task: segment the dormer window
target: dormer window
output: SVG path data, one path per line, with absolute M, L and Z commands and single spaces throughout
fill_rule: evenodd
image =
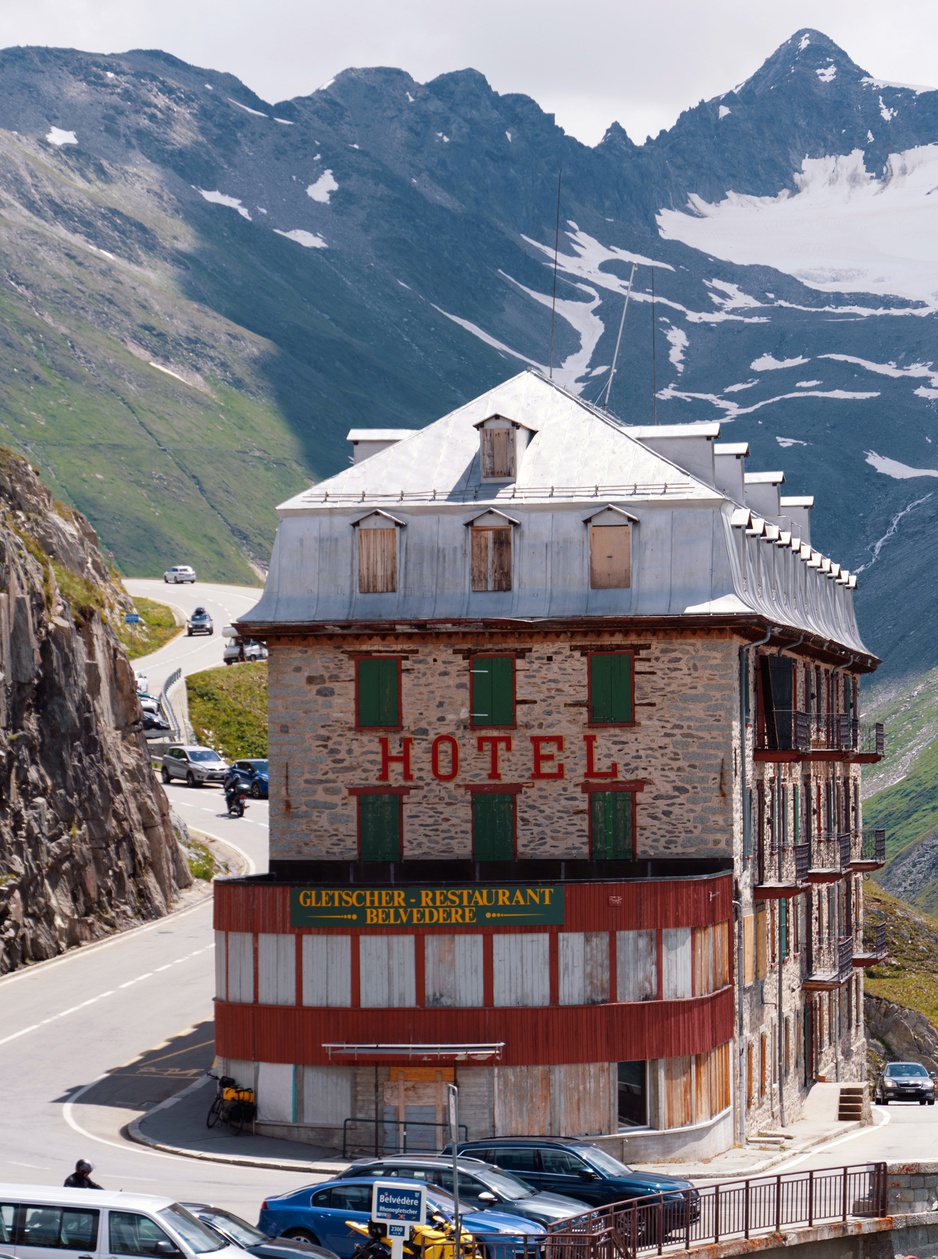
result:
M 511 591 L 512 587 L 512 530 L 519 523 L 500 512 L 492 510 L 468 522 L 470 540 L 471 590 L 477 592 Z
M 398 585 L 398 538 L 403 522 L 383 512 L 377 511 L 353 523 L 358 532 L 358 593 L 387 593 L 396 592 Z
M 512 481 L 516 479 L 520 457 L 533 432 L 517 422 L 495 414 L 475 426 L 480 434 L 480 478 L 482 482 Z
M 590 589 L 625 589 L 631 586 L 631 526 L 637 523 L 634 517 L 614 506 L 609 506 L 585 520 L 589 531 Z

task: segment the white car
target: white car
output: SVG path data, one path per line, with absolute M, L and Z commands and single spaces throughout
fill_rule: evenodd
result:
M 197 580 L 195 571 L 192 567 L 184 565 L 177 565 L 164 572 L 163 577 L 164 583 L 173 583 L 175 584 L 189 582 L 193 583 Z
M 161 771 L 162 782 L 168 783 L 174 778 L 184 779 L 190 787 L 207 783 L 222 783 L 228 771 L 228 763 L 222 759 L 216 751 L 199 745 L 176 745 L 167 749 L 162 758 Z
M 147 675 L 140 671 L 135 671 L 135 679 L 136 689 L 138 693 L 148 691 L 148 679 Z

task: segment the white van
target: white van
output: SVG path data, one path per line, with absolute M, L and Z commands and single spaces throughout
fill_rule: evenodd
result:
M 191 1259 L 209 1255 L 214 1259 L 247 1259 L 244 1249 L 228 1243 L 172 1199 L 135 1193 L 0 1183 L 0 1252 L 21 1259 L 169 1259 Z

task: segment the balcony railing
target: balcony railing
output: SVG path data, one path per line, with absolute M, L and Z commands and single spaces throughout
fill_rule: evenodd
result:
M 864 829 L 861 833 L 851 863 L 855 869 L 870 870 L 884 866 L 886 859 L 886 833 L 884 829 L 868 830 Z
M 864 933 L 864 939 L 860 948 L 853 954 L 853 967 L 873 966 L 887 957 L 886 924 L 885 920 L 874 924 L 867 923 Z
M 810 866 L 810 844 L 782 847 L 781 854 L 777 848 L 761 849 L 757 868 L 755 894 L 757 899 L 779 899 L 795 896 L 808 881 Z
M 854 963 L 854 938 L 850 936 L 839 937 L 836 941 L 813 942 L 809 947 L 808 966 L 809 972 L 803 981 L 803 987 L 812 990 L 829 991 L 837 988 L 853 973 Z
M 824 833 L 811 836 L 808 846 L 810 851 L 807 879 L 810 882 L 826 882 L 835 881 L 841 877 L 842 873 L 850 868 L 852 841 L 850 833 Z
M 880 723 L 866 724 L 849 714 L 833 714 L 819 715 L 796 710 L 774 709 L 765 712 L 756 731 L 755 750 L 764 754 L 773 753 L 808 756 L 817 755 L 826 759 L 847 759 L 860 756 L 865 760 L 876 760 L 884 755 L 884 726 Z

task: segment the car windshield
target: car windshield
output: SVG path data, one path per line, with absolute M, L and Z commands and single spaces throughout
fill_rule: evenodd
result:
M 905 1063 L 895 1063 L 887 1066 L 885 1071 L 886 1077 L 927 1077 L 928 1073 L 923 1066 L 919 1064 Z
M 227 1244 L 225 1239 L 195 1218 L 191 1213 L 175 1202 L 171 1206 L 158 1209 L 157 1214 L 168 1226 L 175 1235 L 183 1240 L 187 1246 L 196 1254 L 210 1253 L 224 1248 Z
M 611 1176 L 619 1176 L 631 1174 L 630 1168 L 600 1147 L 591 1146 L 589 1147 L 576 1147 L 576 1152 L 593 1168 Z
M 238 1244 L 245 1248 L 265 1242 L 269 1240 L 268 1236 L 235 1214 L 225 1211 L 214 1210 L 199 1212 L 200 1218 L 232 1237 Z
M 497 1172 L 486 1170 L 484 1177 L 480 1176 L 480 1181 L 484 1179 L 484 1188 L 489 1189 L 506 1199 L 514 1201 L 530 1196 L 536 1191 L 521 1178 L 513 1174 L 502 1171 Z
M 209 762 L 220 763 L 221 759 L 216 752 L 206 749 L 191 749 L 188 753 L 189 759 L 195 762 Z

